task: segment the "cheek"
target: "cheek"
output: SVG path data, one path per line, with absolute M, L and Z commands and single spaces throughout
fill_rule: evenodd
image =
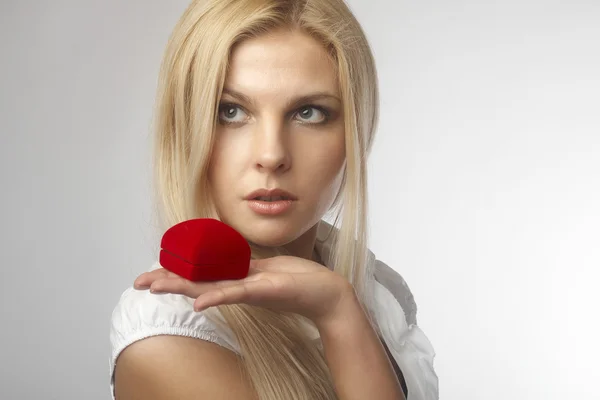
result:
M 210 186 L 213 188 L 218 185 L 219 179 L 220 181 L 218 174 L 221 170 L 220 166 L 221 160 L 221 155 L 218 150 L 218 146 L 215 146 L 212 152 L 211 157 L 208 168 L 207 177 Z
M 344 173 L 344 162 L 335 165 L 337 167 L 331 169 L 331 174 L 327 175 L 327 180 L 321 182 L 321 189 L 317 196 L 316 202 L 318 213 L 324 213 L 331 207 L 342 184 Z
M 228 185 L 228 183 L 232 181 L 235 167 L 234 163 L 237 159 L 231 156 L 228 144 L 223 140 L 216 140 L 213 149 L 208 169 L 208 181 L 217 202 L 222 192 Z
M 305 169 L 311 172 L 306 176 L 310 176 L 309 183 L 311 187 L 318 212 L 325 212 L 329 209 L 335 198 L 341 186 L 345 164 L 345 141 L 342 133 L 338 138 L 327 145 L 321 147 L 321 151 L 313 153 L 316 156 L 309 161 L 312 165 Z

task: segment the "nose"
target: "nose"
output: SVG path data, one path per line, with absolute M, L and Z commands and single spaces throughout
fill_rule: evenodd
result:
M 291 165 L 291 155 L 289 150 L 288 139 L 283 124 L 276 120 L 272 119 L 257 125 L 257 130 L 254 134 L 254 143 L 255 165 L 257 169 L 267 172 L 275 172 L 280 173 L 289 169 Z

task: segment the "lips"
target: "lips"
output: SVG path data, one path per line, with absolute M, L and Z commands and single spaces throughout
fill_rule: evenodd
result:
M 273 202 L 271 201 L 292 200 L 297 200 L 297 197 L 293 194 L 289 192 L 279 188 L 275 188 L 273 189 L 259 189 L 252 192 L 245 197 L 245 200 L 253 200 L 266 201 Z

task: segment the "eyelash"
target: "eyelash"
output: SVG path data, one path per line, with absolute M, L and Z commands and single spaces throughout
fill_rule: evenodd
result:
M 324 114 L 324 121 L 315 123 L 307 122 L 300 122 L 301 124 L 306 125 L 318 126 L 327 124 L 330 120 L 331 114 L 328 110 L 320 106 L 312 104 L 308 104 L 301 107 L 294 112 L 294 115 L 305 109 L 311 108 L 315 109 Z M 245 112 L 244 108 L 238 104 L 232 103 L 222 103 L 219 107 L 218 113 L 218 117 L 221 124 L 226 125 L 230 125 L 243 124 L 239 122 L 234 122 L 226 121 L 220 118 L 220 114 L 221 112 L 230 108 L 238 108 Z

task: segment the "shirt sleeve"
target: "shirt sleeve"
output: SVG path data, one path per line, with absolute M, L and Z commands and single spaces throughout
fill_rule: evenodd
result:
M 439 400 L 438 378 L 433 366 L 435 355 L 434 348 L 425 334 L 416 323 L 416 304 L 408 286 L 401 276 L 380 261 L 377 261 L 376 268 L 380 271 L 385 268 L 385 274 L 376 273 L 373 296 L 373 312 L 382 337 L 402 374 L 408 391 L 407 400 Z
M 218 327 L 201 312 L 194 312 L 193 307 L 193 300 L 185 296 L 176 294 L 154 294 L 146 290 L 137 290 L 131 287 L 124 291 L 112 313 L 110 333 L 111 348 L 110 365 L 110 385 L 114 400 L 114 372 L 118 357 L 125 348 L 135 342 L 152 336 L 163 335 L 171 335 L 191 337 L 212 342 L 236 352 L 237 346 L 229 333 Z

